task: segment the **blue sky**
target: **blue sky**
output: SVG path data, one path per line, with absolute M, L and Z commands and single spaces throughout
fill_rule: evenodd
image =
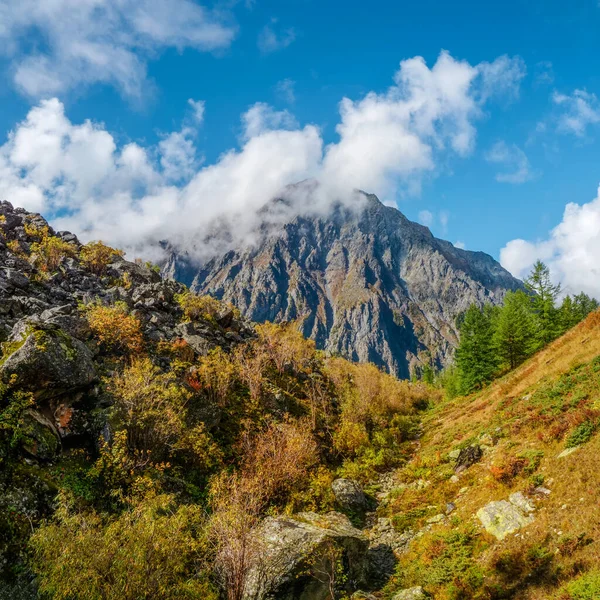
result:
M 95 5 L 89 13 L 74 9 L 75 0 L 57 0 L 49 13 L 50 0 L 0 0 L 0 145 L 11 131 L 14 139 L 5 143 L 4 154 L 16 155 L 14 136 L 30 113 L 46 99 L 56 98 L 71 128 L 90 120 L 113 140 L 98 135 L 84 143 L 113 143 L 115 154 L 132 142 L 160 163 L 158 144 L 175 131 L 182 135 L 168 139 L 181 144 L 174 152 L 181 153 L 193 143 L 196 157 L 168 185 L 182 187 L 201 169 L 219 162 L 224 151 L 241 150 L 249 138 L 240 118 L 258 102 L 268 105 L 268 115 L 261 116 L 261 129 L 299 129 L 316 125 L 323 145 L 339 142 L 340 102 L 345 96 L 358 104 L 369 92 L 385 95 L 401 62 L 421 55 L 431 70 L 442 50 L 474 68 L 509 56 L 512 71 L 494 80 L 495 92 L 468 114 L 473 134 L 468 150 L 452 151 L 452 137 L 428 142 L 434 154 L 430 164 L 406 183 L 403 172 L 394 172 L 395 185 L 366 177 L 367 190 L 398 206 L 408 217 L 426 223 L 436 235 L 499 258 L 504 247 L 503 262 L 520 276 L 536 255 L 551 263 L 556 277 L 575 287 L 595 273 L 599 236 L 576 229 L 600 219 L 594 203 L 599 183 L 600 113 L 600 7 L 595 0 L 567 3 L 551 0 L 506 1 L 502 3 L 422 1 L 418 3 L 294 0 L 283 2 L 259 0 L 200 5 L 192 0 L 86 0 L 79 5 Z M 41 176 L 38 155 L 0 165 L 0 190 L 37 185 L 43 198 L 31 202 L 51 217 L 72 213 L 67 191 L 80 185 L 80 181 L 67 185 L 69 169 L 53 163 L 54 175 Z M 83 41 L 96 62 L 73 58 L 75 41 Z M 567 277 L 575 256 L 582 256 L 587 269 L 572 281 Z M 22 144 L 36 145 L 43 134 L 29 123 Z M 572 201 L 584 209 L 564 221 L 565 206 Z M 204 112 L 197 119 L 189 99 L 204 103 Z M 105 207 L 118 207 L 112 190 Z M 502 89 L 503 78 L 514 78 L 508 91 Z M 164 161 L 149 178 L 163 176 Z M 94 179 L 94 193 L 107 185 Z M 89 228 L 89 219 L 71 223 Z M 174 201 L 167 194 L 155 203 Z

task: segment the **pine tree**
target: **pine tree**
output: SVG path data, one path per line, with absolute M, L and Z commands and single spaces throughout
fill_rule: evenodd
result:
M 549 269 L 544 263 L 538 260 L 535 264 L 531 273 L 525 281 L 526 289 L 532 293 L 531 301 L 537 324 L 536 339 L 537 337 L 538 347 L 542 347 L 557 337 L 560 333 L 558 316 L 558 312 L 555 306 L 555 302 L 561 290 L 560 284 L 555 285 L 551 282 Z
M 508 292 L 505 297 L 504 304 L 498 315 L 495 325 L 494 339 L 499 356 L 512 369 L 519 365 L 531 352 L 533 348 L 534 324 L 530 310 L 531 300 L 525 292 L 519 290 L 515 292 Z
M 498 365 L 497 356 L 493 340 L 493 324 L 495 313 L 491 306 L 487 305 L 482 309 L 472 304 L 465 314 L 460 327 L 460 343 L 456 352 L 456 362 L 460 376 L 460 392 L 466 394 L 492 380 Z
M 575 296 L 573 302 L 574 310 L 578 318 L 578 321 L 580 321 L 587 317 L 590 313 L 598 309 L 599 305 L 598 301 L 594 298 L 593 298 L 582 292 Z
M 580 311 L 569 294 L 563 300 L 558 312 L 559 324 L 561 333 L 564 333 L 578 323 L 582 318 L 580 315 Z

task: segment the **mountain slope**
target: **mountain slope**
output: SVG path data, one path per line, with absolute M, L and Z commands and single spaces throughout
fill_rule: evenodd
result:
M 395 473 L 379 515 L 391 518 L 404 529 L 422 530 L 423 534 L 401 558 L 391 589 L 420 585 L 434 598 L 516 599 L 527 600 L 590 600 L 600 597 L 598 506 L 600 479 L 597 462 L 600 440 L 598 433 L 600 409 L 600 313 L 596 312 L 520 366 L 475 395 L 442 402 L 425 416 L 418 449 L 410 462 Z M 437 509 L 440 519 L 431 518 Z
M 237 249 L 207 262 L 193 276 L 182 257 L 174 254 L 165 268 L 166 273 L 176 274 L 196 292 L 213 295 L 236 305 L 246 317 L 259 322 L 299 320 L 302 334 L 315 340 L 318 346 L 355 360 L 372 362 L 406 378 L 416 369 L 428 363 L 440 367 L 447 363 L 457 342 L 456 317 L 472 303 L 499 302 L 507 290 L 520 288 L 521 284 L 488 255 L 480 252 L 468 252 L 434 237 L 427 228 L 410 221 L 396 209 L 384 206 L 374 195 L 365 195 L 364 207 L 356 212 L 338 205 L 328 216 L 296 217 L 281 226 L 266 228 L 256 244 Z

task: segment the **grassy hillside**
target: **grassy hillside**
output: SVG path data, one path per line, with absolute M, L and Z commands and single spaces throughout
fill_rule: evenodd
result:
M 600 414 L 600 313 L 596 312 L 520 366 L 479 393 L 440 403 L 424 416 L 422 437 L 412 460 L 396 474 L 399 484 L 384 511 L 402 527 L 427 528 L 401 559 L 394 581 L 387 587 L 388 591 L 420 584 L 437 599 L 504 598 L 578 600 L 600 598 L 600 435 L 596 435 Z M 500 540 L 484 530 L 476 513 L 490 501 L 506 500 L 514 492 L 522 492 L 533 506 L 533 522 Z M 483 451 L 481 459 L 466 469 L 456 469 L 456 450 L 477 444 Z M 439 524 L 426 524 L 430 516 L 450 512 Z

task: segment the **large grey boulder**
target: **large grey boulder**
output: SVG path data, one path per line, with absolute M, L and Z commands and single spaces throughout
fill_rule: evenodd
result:
M 353 527 L 349 519 L 340 513 L 332 512 L 324 515 L 308 512 L 289 517 L 267 518 L 256 533 L 261 551 L 261 556 L 248 576 L 245 594 L 246 600 L 328 600 L 330 596 L 330 580 L 338 565 L 342 565 L 345 576 L 343 583 L 349 590 L 357 589 L 366 578 L 368 540 L 361 531 Z
M 532 523 L 535 520 L 531 513 L 534 511 L 534 505 L 520 492 L 510 494 L 509 500 L 492 501 L 483 507 L 477 512 L 477 516 L 484 527 L 488 532 L 500 540 L 526 526 Z
M 92 352 L 84 343 L 55 326 L 20 322 L 15 325 L 13 333 L 4 347 L 5 355 L 0 364 L 0 380 L 20 389 L 33 392 L 37 398 L 49 398 L 90 385 L 96 380 L 97 376 L 92 359 Z
M 393 596 L 392 600 L 425 600 L 429 597 L 421 586 L 417 586 L 415 587 L 406 589 L 401 591 Z
M 368 503 L 367 498 L 359 484 L 355 481 L 350 479 L 340 478 L 333 481 L 331 487 L 336 501 L 342 509 L 358 513 L 364 512 L 368 507 Z

